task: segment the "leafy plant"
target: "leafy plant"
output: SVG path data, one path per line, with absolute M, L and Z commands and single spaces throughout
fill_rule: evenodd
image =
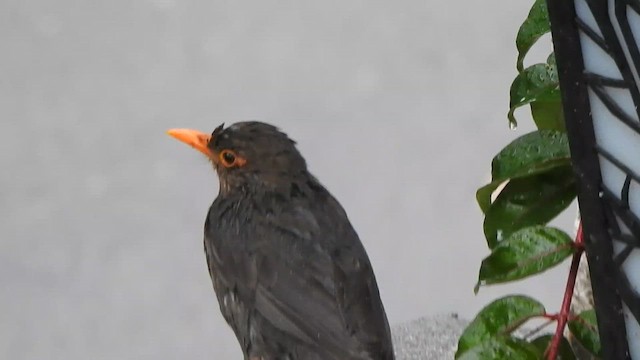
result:
M 541 273 L 572 257 L 572 261 L 561 308 L 558 313 L 549 313 L 539 301 L 519 294 L 503 297 L 486 306 L 467 327 L 459 339 L 456 359 L 575 359 L 574 352 L 563 333 L 567 324 L 570 332 L 587 350 L 597 356 L 601 351 L 594 311 L 588 311 L 572 317 L 569 310 L 579 262 L 583 252 L 582 230 L 580 226 L 575 241 L 562 230 L 546 226 L 549 222 L 565 210 L 576 197 L 576 183 L 572 168 L 562 108 L 559 84 L 554 54 L 550 54 L 546 62 L 524 67 L 524 61 L 528 52 L 541 37 L 551 31 L 545 0 L 536 0 L 517 34 L 516 43 L 518 54 L 516 65 L 518 73 L 511 86 L 508 119 L 512 129 L 516 126 L 515 110 L 528 105 L 537 130 L 519 137 L 503 148 L 493 159 L 491 165 L 491 182 L 478 189 L 475 196 L 484 215 L 483 229 L 490 253 L 482 262 L 475 291 L 484 286 L 514 281 Z M 525 336 L 521 335 L 522 327 L 533 319 L 542 319 L 547 322 Z M 547 326 L 556 322 L 555 334 L 538 334 Z

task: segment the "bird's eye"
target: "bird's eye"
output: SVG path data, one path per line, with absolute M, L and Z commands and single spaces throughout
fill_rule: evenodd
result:
M 227 166 L 225 167 L 230 167 L 234 165 L 236 158 L 235 153 L 229 150 L 223 150 L 220 154 L 220 159 L 223 165 Z
M 242 166 L 244 165 L 246 161 L 241 157 L 231 150 L 224 150 L 220 152 L 219 157 L 220 161 L 222 165 L 228 168 L 236 166 Z

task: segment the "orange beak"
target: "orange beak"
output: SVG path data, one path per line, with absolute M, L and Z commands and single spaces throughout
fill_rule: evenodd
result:
M 211 135 L 200 132 L 196 130 L 186 129 L 171 129 L 167 131 L 167 134 L 191 146 L 209 157 L 213 157 L 211 151 L 208 147 L 208 144 L 211 139 Z

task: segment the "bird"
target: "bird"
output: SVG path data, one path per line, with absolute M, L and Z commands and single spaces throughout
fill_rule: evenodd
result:
M 209 273 L 222 315 L 235 334 L 246 360 L 394 360 L 394 354 L 389 324 L 371 263 L 363 245 L 342 206 L 322 184 L 309 172 L 305 159 L 298 150 L 295 142 L 277 127 L 263 122 L 245 121 L 228 126 L 220 125 L 210 134 L 190 129 L 170 129 L 167 133 L 204 154 L 211 162 L 219 180 L 219 192 L 209 209 L 204 226 L 204 250 Z

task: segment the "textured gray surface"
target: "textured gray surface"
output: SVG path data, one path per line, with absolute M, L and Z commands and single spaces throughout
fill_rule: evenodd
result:
M 392 325 L 427 315 L 455 311 L 467 319 L 492 298 L 508 292 L 536 294 L 551 310 L 559 306 L 564 279 L 547 277 L 509 286 L 483 289 L 475 297 L 472 291 L 480 260 L 487 254 L 481 231 L 482 217 L 474 201 L 474 189 L 487 178 L 490 157 L 510 139 L 528 129 L 522 125 L 517 134 L 508 130 L 505 117 L 509 84 L 515 75 L 515 31 L 528 11 L 529 1 L 296 1 L 136 0 L 92 1 L 0 0 L 0 168 L 0 359 L 238 359 L 238 348 L 215 303 L 202 252 L 202 229 L 205 213 L 217 190 L 217 181 L 206 161 L 192 150 L 164 135 L 165 129 L 178 126 L 211 129 L 222 122 L 258 119 L 276 123 L 297 140 L 313 171 L 343 204 L 369 252 Z
M 442 315 L 422 318 L 392 327 L 394 346 L 397 360 L 448 360 L 453 359 L 457 346 L 457 339 L 464 329 L 468 322 L 459 318 L 457 314 Z

